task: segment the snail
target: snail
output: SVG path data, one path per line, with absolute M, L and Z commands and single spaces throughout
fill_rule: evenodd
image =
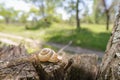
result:
M 58 58 L 60 58 L 57 53 L 53 50 L 49 48 L 43 48 L 38 55 L 38 57 L 41 62 L 45 62 L 49 61 L 50 62 L 57 62 L 61 59 Z

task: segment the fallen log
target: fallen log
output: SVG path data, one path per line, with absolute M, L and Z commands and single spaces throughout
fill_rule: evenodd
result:
M 95 80 L 97 73 L 97 56 L 92 54 L 92 55 L 89 54 L 75 55 L 71 57 L 67 56 L 63 56 L 62 55 L 63 59 L 57 62 L 51 62 L 47 61 L 45 62 L 41 62 L 38 57 L 39 50 L 37 53 L 32 54 L 28 54 L 24 46 L 20 45 L 18 46 L 5 46 L 1 48 L 0 49 L 0 80 L 5 80 L 9 79 L 18 80 L 52 80 Z

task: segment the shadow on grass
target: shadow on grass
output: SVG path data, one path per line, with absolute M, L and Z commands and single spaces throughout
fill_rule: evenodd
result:
M 75 46 L 80 46 L 86 48 L 94 49 L 96 50 L 100 50 L 104 51 L 106 48 L 106 46 L 110 36 L 110 33 L 106 32 L 100 33 L 96 33 L 92 32 L 89 30 L 85 28 L 83 28 L 79 31 L 73 30 L 61 30 L 49 32 L 46 34 L 50 33 L 48 34 L 55 33 L 51 35 L 53 36 L 51 38 L 50 36 L 47 40 L 49 41 L 47 42 L 53 42 L 57 43 L 66 44 L 70 41 L 73 41 L 72 45 Z

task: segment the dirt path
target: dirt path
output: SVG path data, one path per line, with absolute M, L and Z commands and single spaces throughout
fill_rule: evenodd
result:
M 16 41 L 20 41 L 23 40 L 28 43 L 33 47 L 34 46 L 38 46 L 46 44 L 50 46 L 56 47 L 56 48 L 60 49 L 65 46 L 65 45 L 53 43 L 43 43 L 38 40 L 34 40 L 29 38 L 25 38 L 21 36 L 14 35 L 3 33 L 0 32 L 0 41 L 4 43 L 11 44 L 15 45 L 13 44 L 17 45 L 18 42 L 13 41 L 12 38 L 18 40 Z M 65 51 L 69 51 L 67 52 L 82 54 L 82 53 L 89 54 L 95 54 L 99 56 L 100 57 L 102 57 L 104 54 L 104 52 L 100 51 L 92 50 L 84 48 L 79 47 L 67 46 L 69 47 L 65 48 Z
M 103 57 L 104 53 L 105 52 L 94 50 L 93 50 L 85 48 L 78 47 L 68 46 L 69 47 L 65 48 L 65 51 L 67 51 L 74 54 L 74 53 L 77 54 L 75 53 L 80 54 L 95 54 L 99 56 L 99 57 Z M 57 48 L 60 49 L 65 46 L 65 45 L 54 43 L 47 43 L 47 44 Z
M 39 47 L 39 43 L 40 45 L 39 41 L 28 38 L 27 38 L 20 36 L 9 34 L 4 33 L 0 32 L 0 41 L 7 44 L 18 45 L 21 43 L 25 44 L 25 46 L 34 48 Z
M 0 32 L 0 37 L 6 37 L 15 39 L 23 41 L 21 40 L 23 40 L 27 42 L 34 43 L 39 43 L 39 41 L 30 39 L 31 38 L 26 38 L 21 36 L 13 35 Z
M 4 38 L 0 38 L 0 42 L 1 42 L 12 45 L 18 45 L 18 43 L 14 42 L 11 40 Z

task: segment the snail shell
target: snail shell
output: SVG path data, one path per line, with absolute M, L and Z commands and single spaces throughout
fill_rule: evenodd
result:
M 55 51 L 49 48 L 43 48 L 38 55 L 39 60 L 42 62 L 47 62 L 45 61 L 54 62 L 58 62 L 59 61 L 58 56 L 55 52 Z

